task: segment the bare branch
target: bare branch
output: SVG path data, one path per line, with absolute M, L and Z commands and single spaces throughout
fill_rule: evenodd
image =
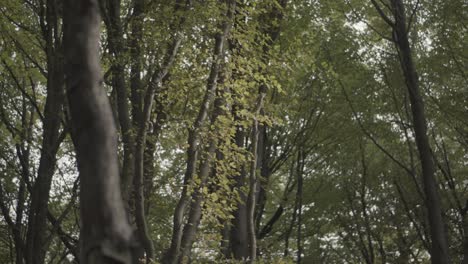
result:
M 420 2 L 420 0 L 417 0 L 417 2 L 414 8 L 413 8 L 411 16 L 409 18 L 407 29 L 408 34 L 410 32 L 414 17 L 419 6 Z
M 379 4 L 374 0 L 371 0 L 372 3 L 376 9 L 379 14 L 386 23 L 393 28 L 395 27 L 395 23 L 387 16 L 381 8 Z

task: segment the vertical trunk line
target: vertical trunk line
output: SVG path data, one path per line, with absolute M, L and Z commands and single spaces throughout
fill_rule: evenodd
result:
M 207 82 L 206 92 L 196 119 L 193 125 L 189 130 L 187 156 L 187 164 L 181 195 L 174 212 L 171 245 L 162 258 L 162 263 L 176 263 L 181 253 L 181 246 L 183 234 L 184 218 L 190 198 L 187 194 L 188 186 L 191 182 L 196 171 L 196 164 L 198 160 L 199 150 L 200 130 L 205 123 L 211 103 L 213 99 L 217 85 L 218 77 L 224 53 L 224 47 L 231 28 L 234 9 L 235 7 L 235 0 L 229 0 L 228 5 L 228 19 L 222 26 L 223 31 L 216 36 L 213 58 L 209 76 Z
M 301 263 L 302 259 L 302 254 L 303 250 L 302 245 L 302 207 L 303 185 L 303 181 L 304 163 L 304 159 L 305 159 L 303 150 L 299 148 L 298 152 L 297 177 L 297 225 L 298 223 L 297 230 L 297 258 L 296 263 Z
M 250 246 L 250 250 L 249 255 L 250 259 L 249 263 L 254 263 L 256 259 L 257 251 L 257 242 L 255 228 L 255 214 L 256 202 L 257 180 L 257 165 L 258 143 L 259 139 L 258 122 L 258 116 L 260 112 L 263 107 L 263 102 L 266 95 L 266 87 L 262 86 L 259 91 L 259 94 L 256 102 L 257 106 L 254 112 L 254 117 L 252 129 L 252 137 L 251 141 L 252 147 L 251 154 L 252 152 L 252 158 L 250 166 L 249 187 L 249 193 L 247 201 L 248 202 L 247 206 L 248 216 L 247 214 L 248 226 L 248 230 Z
M 44 112 L 43 133 L 42 148 L 37 177 L 32 189 L 31 198 L 31 205 L 28 220 L 28 226 L 26 242 L 26 263 L 31 264 L 40 264 L 44 263 L 47 248 L 46 233 L 47 230 L 46 225 L 49 195 L 53 175 L 55 170 L 56 162 L 56 155 L 60 143 L 59 132 L 61 122 L 60 117 L 64 98 L 63 83 L 62 58 L 63 54 L 58 46 L 57 40 L 59 33 L 57 30 L 57 19 L 56 11 L 54 7 L 55 3 L 51 0 L 47 0 L 46 5 L 45 19 L 47 22 L 43 32 L 46 45 L 47 71 L 47 95 Z
M 135 145 L 134 136 L 132 132 L 132 126 L 129 113 L 130 109 L 128 101 L 128 96 L 125 78 L 125 63 L 124 44 L 122 24 L 120 17 L 120 1 L 112 0 L 108 0 L 107 4 L 101 12 L 106 14 L 105 24 L 108 32 L 108 36 L 109 48 L 114 58 L 113 64 L 111 68 L 112 74 L 112 85 L 116 92 L 117 96 L 117 108 L 118 118 L 123 144 L 123 160 L 121 176 L 122 194 L 125 204 L 127 212 L 130 213 L 130 203 L 131 191 L 134 169 L 134 157 Z
M 394 41 L 400 54 L 399 53 L 400 64 L 405 78 L 410 100 L 414 126 L 416 142 L 421 162 L 424 191 L 426 198 L 426 207 L 428 214 L 430 231 L 432 243 L 431 254 L 431 260 L 433 264 L 441 264 L 450 263 L 450 259 L 448 249 L 447 235 L 445 230 L 440 199 L 430 145 L 427 133 L 427 123 L 422 96 L 420 92 L 419 82 L 413 59 L 406 26 L 405 8 L 401 0 L 391 0 L 395 21 L 393 28 L 394 32 Z

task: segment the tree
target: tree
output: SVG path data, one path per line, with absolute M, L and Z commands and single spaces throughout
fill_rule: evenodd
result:
M 160 260 L 166 263 L 256 262 L 261 263 L 395 263 L 466 262 L 468 258 L 468 211 L 466 182 L 468 149 L 466 27 L 466 4 L 460 0 L 410 0 L 282 1 L 239 0 L 205 1 L 176 0 L 158 1 L 132 0 L 73 1 L 39 0 L 12 1 L 0 1 L 0 263 L 58 263 L 100 262 L 149 263 Z
M 408 28 L 412 26 L 406 22 L 405 8 L 401 0 L 390 1 L 395 21 L 390 20 L 383 12 L 380 6 L 374 0 L 373 3 L 381 16 L 392 28 L 393 35 L 392 39 L 395 43 L 399 52 L 399 58 L 402 70 L 405 77 L 406 83 L 411 104 L 412 115 L 416 141 L 421 162 L 424 191 L 426 201 L 425 204 L 428 212 L 428 216 L 430 227 L 432 247 L 431 252 L 432 263 L 450 263 L 447 240 L 442 213 L 437 181 L 435 177 L 435 168 L 428 137 L 427 126 L 427 121 L 424 108 L 424 103 L 420 92 L 418 76 L 412 57 L 412 53 L 409 41 L 409 35 Z
M 81 247 L 80 258 L 80 263 L 131 263 L 131 256 L 130 252 L 132 233 L 127 220 L 120 189 L 120 180 L 118 170 L 116 128 L 108 99 L 103 89 L 99 53 L 100 19 L 98 1 L 64 1 L 64 48 L 66 85 L 71 117 L 72 137 L 77 153 L 77 161 L 80 174 L 80 206 L 82 226 L 80 232 Z

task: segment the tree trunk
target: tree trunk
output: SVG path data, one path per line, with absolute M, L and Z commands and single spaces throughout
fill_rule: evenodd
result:
M 362 176 L 361 187 L 359 196 L 360 200 L 362 218 L 364 222 L 364 227 L 366 238 L 368 255 L 367 262 L 372 264 L 375 263 L 375 252 L 372 237 L 373 233 L 368 213 L 367 198 L 366 199 L 367 189 L 368 169 L 365 156 L 365 150 L 361 142 L 360 146 L 361 154 Z M 365 243 L 363 241 L 363 246 L 366 247 Z M 360 232 L 362 231 L 357 231 Z
M 258 122 L 256 118 L 255 118 L 252 131 L 252 155 L 253 155 L 250 167 L 249 178 L 249 192 L 247 200 L 247 226 L 249 246 L 249 263 L 254 263 L 256 260 L 257 249 L 257 245 L 255 227 L 255 213 L 257 182 L 257 172 L 256 168 L 257 158 L 258 134 Z
M 463 209 L 462 216 L 463 236 L 463 243 L 462 247 L 463 247 L 462 251 L 463 253 L 463 257 L 462 264 L 468 264 L 468 199 L 467 199 Z
M 193 244 L 195 237 L 201 218 L 202 213 L 202 209 L 201 204 L 204 197 L 203 188 L 206 186 L 208 179 L 212 166 L 212 162 L 216 149 L 216 140 L 211 139 L 208 147 L 205 152 L 205 157 L 200 165 L 199 176 L 201 182 L 199 186 L 196 187 L 193 195 L 188 216 L 187 222 L 184 226 L 183 233 L 181 241 L 181 247 L 180 252 L 177 263 L 186 263 L 186 261 L 190 259 L 190 255 Z
M 398 48 L 401 67 L 405 78 L 410 100 L 416 141 L 417 146 L 421 162 L 423 182 L 429 221 L 432 244 L 431 253 L 431 259 L 433 264 L 441 264 L 450 262 L 448 247 L 447 237 L 442 216 L 442 211 L 437 182 L 435 175 L 434 163 L 432 157 L 431 150 L 427 133 L 427 124 L 424 107 L 423 98 L 420 92 L 419 82 L 418 77 L 413 60 L 408 36 L 404 6 L 401 0 L 392 0 L 391 3 L 394 11 L 395 23 L 393 28 L 394 32 L 394 40 Z
M 141 79 L 142 65 L 142 58 L 141 41 L 143 37 L 144 6 L 145 2 L 144 0 L 132 0 L 133 11 L 132 13 L 130 22 L 131 26 L 131 33 L 129 42 L 130 60 L 130 80 L 131 100 L 133 123 L 135 128 L 139 127 L 142 121 L 143 102 L 144 100 L 143 96 L 144 90 Z
M 58 16 L 54 1 L 49 0 L 46 4 L 46 13 L 45 18 L 47 22 L 46 29 L 44 35 L 46 46 L 47 68 L 47 96 L 45 105 L 43 127 L 43 135 L 40 160 L 37 177 L 32 189 L 31 198 L 31 204 L 28 219 L 28 226 L 26 244 L 26 263 L 31 264 L 40 264 L 44 263 L 48 242 L 46 241 L 47 225 L 46 226 L 49 195 L 53 175 L 55 171 L 57 151 L 61 140 L 59 131 L 61 123 L 61 114 L 63 102 L 63 88 L 62 53 L 60 49 L 59 36 L 58 28 L 53 27 L 58 21 Z
M 129 113 L 130 113 L 127 90 L 125 79 L 125 45 L 123 35 L 122 22 L 120 16 L 120 0 L 106 0 L 106 6 L 101 8 L 107 10 L 101 10 L 105 17 L 104 21 L 107 29 L 109 48 L 113 57 L 113 65 L 111 66 L 112 78 L 112 87 L 115 89 L 117 97 L 117 111 L 123 145 L 123 160 L 121 176 L 122 194 L 128 214 L 130 211 L 130 196 L 132 188 L 132 182 L 134 171 L 134 161 L 135 141 L 132 132 L 132 125 Z
M 234 218 L 232 221 L 232 225 L 230 233 L 230 250 L 235 260 L 246 260 L 249 254 L 248 248 L 249 248 L 247 228 L 247 209 L 246 205 L 247 197 L 242 189 L 246 182 L 246 175 L 245 168 L 241 167 L 239 173 L 235 180 L 236 182 L 235 189 L 239 191 L 240 202 L 238 202 L 237 208 L 234 212 Z M 243 148 L 245 144 L 245 131 L 241 128 L 237 128 L 235 138 L 236 144 L 239 148 Z M 237 117 L 236 113 L 233 114 Z M 237 111 L 240 109 L 236 109 Z
M 252 158 L 250 166 L 249 191 L 247 202 L 247 222 L 249 241 L 250 250 L 249 255 L 250 259 L 250 263 L 254 263 L 256 259 L 257 249 L 257 245 L 255 227 L 255 213 L 257 185 L 257 165 L 258 143 L 259 134 L 258 127 L 258 122 L 257 117 L 263 107 L 263 102 L 266 95 L 266 86 L 262 85 L 259 90 L 259 94 L 257 98 L 256 107 L 254 111 L 254 119 L 252 129 L 252 141 L 251 139 L 252 148 L 251 152 L 253 157 Z
M 271 175 L 271 172 L 269 164 L 270 160 L 269 144 L 267 136 L 267 130 L 265 125 L 261 124 L 259 125 L 258 156 L 257 167 L 260 171 L 260 178 L 258 186 L 257 202 L 256 206 L 255 221 L 255 226 L 257 234 L 257 237 L 259 237 L 259 232 L 261 229 L 261 224 L 263 215 L 265 210 L 265 206 L 267 201 L 267 191 L 266 187 L 268 186 L 269 179 Z
M 181 247 L 183 232 L 184 218 L 190 198 L 187 194 L 188 185 L 191 183 L 194 173 L 196 173 L 196 165 L 199 154 L 199 146 L 200 130 L 203 126 L 208 115 L 209 107 L 213 99 L 216 88 L 224 52 L 224 47 L 231 28 L 232 15 L 228 15 L 229 19 L 222 27 L 222 32 L 218 34 L 217 33 L 214 50 L 213 61 L 208 79 L 206 92 L 197 117 L 191 129 L 189 130 L 186 169 L 184 179 L 181 195 L 174 212 L 173 223 L 173 230 L 172 234 L 171 245 L 162 258 L 162 263 L 176 263 L 179 257 Z M 235 1 L 230 1 L 228 13 L 232 13 L 235 6 Z
M 209 178 L 213 178 L 216 172 L 216 169 L 213 164 L 215 157 L 218 160 L 222 159 L 222 154 L 217 152 L 217 148 L 220 144 L 221 138 L 216 133 L 218 125 L 218 118 L 226 114 L 226 108 L 229 107 L 225 100 L 227 92 L 227 86 L 220 87 L 224 84 L 224 79 L 223 70 L 220 71 L 217 82 L 216 98 L 215 100 L 210 124 L 212 128 L 209 132 L 213 134 L 208 140 L 208 145 L 204 152 L 204 157 L 200 165 L 199 174 L 200 185 L 195 187 L 195 190 L 192 196 L 192 201 L 187 222 L 184 227 L 181 245 L 181 252 L 178 263 L 185 263 L 185 259 L 190 261 L 190 255 L 196 234 L 202 215 L 202 202 L 206 194 L 202 191 L 205 187 L 209 190 L 210 186 L 208 186 Z
M 289 256 L 289 240 L 294 227 L 294 225 L 296 222 L 297 217 L 298 205 L 299 204 L 297 192 L 296 193 L 296 198 L 295 196 L 294 206 L 292 214 L 292 218 L 289 224 L 289 226 L 285 233 L 285 247 L 283 256 L 285 257 Z M 293 177 L 294 173 L 294 163 L 296 162 L 291 162 L 290 177 Z
M 80 253 L 81 263 L 131 263 L 130 243 L 132 232 L 127 220 L 120 190 L 117 153 L 117 136 L 112 111 L 106 94 L 102 86 L 101 68 L 99 64 L 99 46 L 100 24 L 98 0 L 65 0 L 64 5 L 64 41 L 66 84 L 71 116 L 72 138 L 76 149 L 78 168 L 80 176 L 80 195 L 81 227 L 80 239 L 81 247 Z
M 302 243 L 302 210 L 303 188 L 303 180 L 304 166 L 305 158 L 303 150 L 299 149 L 298 153 L 297 176 L 297 192 L 296 196 L 297 204 L 297 256 L 296 263 L 301 263 L 302 259 L 302 250 L 303 252 Z

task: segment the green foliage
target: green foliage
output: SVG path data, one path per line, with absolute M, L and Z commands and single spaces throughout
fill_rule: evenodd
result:
M 258 168 L 259 185 L 266 190 L 266 203 L 258 226 L 261 230 L 281 207 L 283 212 L 268 234 L 258 241 L 260 256 L 256 263 L 294 263 L 301 248 L 303 263 L 364 263 L 365 252 L 374 256 L 374 263 L 427 263 L 429 240 L 419 161 L 406 85 L 392 38 L 392 30 L 381 18 L 370 1 L 355 0 L 337 1 L 289 1 L 283 10 L 280 1 L 237 1 L 235 20 L 229 36 L 214 98 L 221 101 L 220 113 L 214 114 L 216 107 L 211 101 L 207 121 L 200 129 L 199 158 L 196 168 L 208 157 L 204 150 L 212 141 L 217 150 L 212 156 L 210 178 L 203 184 L 197 171 L 188 184 L 189 195 L 201 190 L 203 214 L 192 254 L 192 263 L 244 263 L 226 259 L 221 255 L 222 229 L 232 226 L 235 211 L 244 203 L 243 196 L 249 192 L 247 185 L 239 187 L 236 183 L 252 161 L 251 131 L 254 119 L 266 130 L 265 164 L 271 175 Z M 136 59 L 142 62 L 141 80 L 144 89 L 150 85 L 152 74 L 161 68 L 172 37 L 175 33 L 182 36 L 181 46 L 168 75 L 158 87 L 148 132 L 148 141 L 154 144 L 153 159 L 144 164 L 155 168 L 145 187 L 148 226 L 159 258 L 170 245 L 173 213 L 183 186 L 187 157 L 187 138 L 203 102 L 213 59 L 213 48 L 220 24 L 227 21 L 225 1 L 188 1 L 191 5 L 174 11 L 176 1 L 146 1 L 142 39 L 138 39 L 143 55 L 134 59 L 130 48 L 133 1 L 120 1 L 124 48 L 120 54 L 112 54 L 109 49 L 109 33 L 103 28 L 101 48 L 106 90 L 109 94 L 118 121 L 116 93 L 112 83 L 111 68 L 123 64 L 126 89 L 130 95 L 130 64 Z M 408 17 L 413 17 L 409 35 L 423 95 L 429 127 L 429 137 L 434 157 L 453 263 L 461 261 L 466 222 L 467 176 L 466 159 L 468 154 L 467 29 L 466 3 L 461 0 L 443 1 L 404 1 Z M 29 150 L 29 182 L 34 183 L 39 163 L 48 70 L 42 3 L 1 0 L 0 33 L 0 179 L 3 203 L 14 220 L 20 186 L 26 183 L 18 149 Z M 72 143 L 68 135 L 60 146 L 49 204 L 50 213 L 61 218 L 60 228 L 75 242 L 79 235 L 79 209 L 74 187 L 77 173 Z M 0 219 L 0 263 L 12 263 L 15 248 L 12 229 L 3 215 Z M 73 263 L 73 258 L 55 229 L 50 224 L 49 263 Z M 298 218 L 298 152 L 304 153 L 301 225 Z M 255 113 L 259 88 L 265 86 L 267 93 L 262 111 Z M 23 237 L 28 224 L 24 217 L 19 224 Z M 271 18 L 271 10 L 281 10 L 282 19 Z M 30 194 L 26 191 L 25 218 L 30 207 Z M 278 39 L 273 41 L 269 33 L 279 27 Z M 235 141 L 238 131 L 244 132 L 242 145 Z M 68 129 L 65 106 L 62 129 Z M 119 155 L 123 156 L 123 142 L 119 137 Z M 128 102 L 135 103 L 129 94 Z M 382 10 L 391 15 L 387 7 Z

